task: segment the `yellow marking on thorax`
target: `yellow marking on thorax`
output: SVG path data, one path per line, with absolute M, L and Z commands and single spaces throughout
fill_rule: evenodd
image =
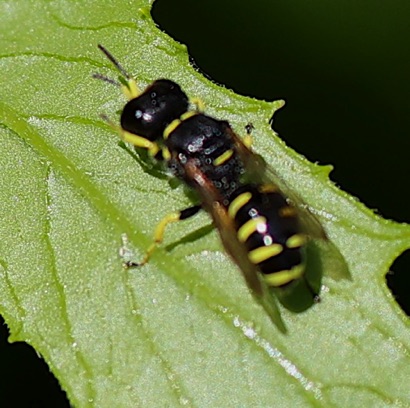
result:
M 293 236 L 289 237 L 286 241 L 286 247 L 291 249 L 296 248 L 298 248 L 302 246 L 306 243 L 307 239 L 305 235 L 303 234 L 294 234 Z
M 238 211 L 245 205 L 249 202 L 252 197 L 252 195 L 250 192 L 246 192 L 241 194 L 234 199 L 229 206 L 228 211 L 228 215 L 233 219 L 234 219 Z
M 170 123 L 165 129 L 163 133 L 163 139 L 166 140 L 173 131 L 178 127 L 181 122 L 181 120 L 180 119 L 176 119 Z
M 181 122 L 188 119 L 189 118 L 194 116 L 198 114 L 196 111 L 188 111 L 186 112 L 180 116 L 180 120 Z
M 267 221 L 265 217 L 260 216 L 249 220 L 245 223 L 238 229 L 237 236 L 239 241 L 243 243 L 247 241 L 250 236 L 255 232 L 258 231 L 258 226 L 261 225 L 261 226 L 266 228 L 266 221 Z M 260 231 L 258 232 L 262 232 L 264 231 Z
M 253 250 L 248 253 L 248 257 L 251 262 L 255 264 L 258 264 L 266 260 L 279 254 L 283 251 L 283 246 L 280 244 L 272 244 L 273 245 L 259 247 Z
M 215 166 L 219 166 L 222 164 L 223 164 L 231 158 L 234 152 L 232 152 L 234 151 L 230 149 L 228 150 L 227 150 L 213 161 L 213 163 Z
M 280 208 L 278 212 L 280 216 L 280 217 L 287 218 L 293 217 L 296 216 L 297 213 L 295 208 L 290 206 L 286 206 L 281 208 Z
M 165 129 L 163 133 L 163 139 L 166 140 L 175 129 L 185 120 L 193 116 L 197 115 L 197 112 L 193 111 L 190 111 L 186 112 L 177 119 L 173 120 Z
M 291 269 L 272 273 L 264 276 L 265 282 L 270 286 L 275 287 L 279 287 L 291 282 L 299 278 L 304 274 L 305 268 L 305 264 L 300 264 L 295 266 Z

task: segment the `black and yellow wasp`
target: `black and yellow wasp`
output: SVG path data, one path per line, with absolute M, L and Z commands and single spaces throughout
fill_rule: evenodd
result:
M 318 294 L 321 272 L 320 250 L 309 251 L 308 245 L 315 240 L 328 241 L 319 221 L 299 204 L 300 200 L 290 192 L 286 196 L 281 192 L 287 187 L 273 173 L 274 183 L 270 180 L 264 161 L 251 150 L 251 125 L 247 126 L 246 136 L 242 139 L 234 132 L 228 122 L 215 119 L 203 113 L 203 107 L 200 101 L 190 101 L 177 83 L 167 79 L 157 79 L 141 93 L 135 81 L 103 46 L 98 47 L 121 73 L 120 81 L 128 100 L 121 113 L 120 127 L 116 127 L 123 140 L 139 148 L 146 149 L 154 159 L 164 162 L 174 175 L 197 193 L 198 203 L 186 209 L 167 215 L 158 225 L 155 231 L 153 244 L 148 250 L 144 259 L 138 264 L 129 263 L 129 266 L 142 265 L 147 262 L 155 247 L 162 242 L 165 229 L 169 223 L 189 218 L 202 209 L 211 215 L 226 250 L 238 265 L 254 294 L 272 315 L 268 288 L 273 288 L 279 295 L 297 292 L 297 301 L 281 301 L 290 309 L 303 310 L 319 299 Z M 314 266 L 316 277 L 310 282 L 306 274 L 307 262 Z M 112 83 L 120 83 L 96 73 L 94 77 Z

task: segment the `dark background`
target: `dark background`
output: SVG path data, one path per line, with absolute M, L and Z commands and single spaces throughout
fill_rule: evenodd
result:
M 209 77 L 241 94 L 268 100 L 285 99 L 287 105 L 276 114 L 274 128 L 288 144 L 311 160 L 324 164 L 332 163 L 335 169 L 330 176 L 337 184 L 385 217 L 404 222 L 410 222 L 409 172 L 410 129 L 410 2 L 406 0 L 339 0 L 335 2 L 308 2 L 304 0 L 253 0 L 251 6 L 248 1 L 216 0 L 199 1 L 185 0 L 156 0 L 152 13 L 157 24 L 174 38 L 187 45 L 196 66 Z M 7 345 L 7 327 L 2 323 L 0 335 L 0 358 L 3 376 L 0 385 L 0 407 L 69 407 L 64 394 L 44 363 L 29 346 L 22 344 Z M 392 266 L 393 274 L 388 275 L 388 283 L 405 312 L 410 313 L 410 254 L 403 254 Z

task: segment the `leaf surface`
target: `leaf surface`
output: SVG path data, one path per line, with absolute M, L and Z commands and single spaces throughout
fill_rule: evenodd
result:
M 0 310 L 10 328 L 12 341 L 27 341 L 44 357 L 75 407 L 232 406 L 289 407 L 410 406 L 408 384 L 410 376 L 409 321 L 397 305 L 386 287 L 384 277 L 394 259 L 410 245 L 410 226 L 381 219 L 328 181 L 329 168 L 311 164 L 284 145 L 270 129 L 268 120 L 282 102 L 268 103 L 246 98 L 212 84 L 191 68 L 185 49 L 156 28 L 149 15 L 149 1 L 113 2 L 13 1 L 2 2 L 0 61 L 3 80 L 0 90 L 0 197 Z M 98 116 L 103 112 L 114 118 L 125 102 L 116 88 L 90 78 L 95 71 L 115 78 L 116 72 L 97 50 L 96 44 L 103 43 L 144 86 L 160 76 L 178 81 L 189 95 L 202 97 L 209 114 L 228 120 L 239 133 L 249 121 L 255 125 L 255 148 L 308 204 L 348 263 L 352 280 L 336 280 L 324 275 L 321 303 L 300 314 L 280 310 L 288 333 L 279 331 L 250 293 L 237 269 L 226 256 L 206 213 L 167 230 L 166 242 L 170 244 L 161 248 L 143 269 L 124 271 L 118 250 L 129 251 L 138 260 L 149 245 L 156 222 L 168 212 L 183 208 L 191 203 L 181 187 L 176 188 L 120 146 L 118 137 Z

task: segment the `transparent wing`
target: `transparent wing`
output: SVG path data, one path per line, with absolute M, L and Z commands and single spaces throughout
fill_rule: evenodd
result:
M 286 183 L 265 161 L 262 157 L 254 152 L 244 144 L 241 138 L 234 132 L 230 130 L 232 139 L 234 142 L 235 150 L 241 158 L 244 163 L 246 170 L 245 175 L 246 181 L 259 184 L 272 184 L 276 186 L 291 205 L 296 209 L 300 216 L 302 227 L 306 227 L 307 233 L 311 236 L 326 239 L 326 234 L 317 218 L 309 211 L 307 206 L 303 201 L 293 190 L 288 187 Z
M 343 256 L 338 249 L 329 239 L 318 218 L 310 211 L 308 206 L 286 183 L 265 161 L 261 156 L 255 153 L 245 145 L 241 138 L 232 130 L 230 130 L 236 153 L 241 157 L 246 169 L 245 175 L 246 181 L 264 184 L 273 184 L 280 190 L 289 203 L 297 212 L 302 231 L 309 237 L 310 241 L 309 246 L 310 258 L 315 258 L 315 268 L 320 268 L 326 274 L 335 279 L 351 279 L 349 269 Z M 309 268 L 309 258 L 307 267 Z
M 237 235 L 233 224 L 218 192 L 213 185 L 204 175 L 192 159 L 186 165 L 185 170 L 187 175 L 198 194 L 201 200 L 203 208 L 212 216 L 213 222 L 218 231 L 224 247 L 227 252 L 239 267 L 245 279 L 253 294 L 261 305 L 265 308 L 274 324 L 282 331 L 286 331 L 285 327 L 280 315 L 275 298 L 263 280 L 254 264 L 250 262 L 247 255 L 248 253 L 244 245 L 237 239 Z

